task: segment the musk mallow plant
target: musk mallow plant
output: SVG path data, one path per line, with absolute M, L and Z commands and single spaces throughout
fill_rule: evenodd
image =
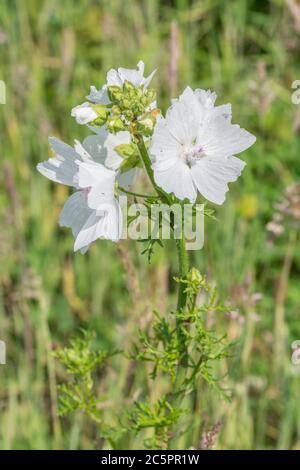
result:
M 60 225 L 71 228 L 75 239 L 74 250 L 85 253 L 93 241 L 104 239 L 119 242 L 122 233 L 123 219 L 119 197 L 124 194 L 144 203 L 148 209 L 151 205 L 166 206 L 192 204 L 196 211 L 198 202 L 208 201 L 214 204 L 223 204 L 229 183 L 236 181 L 246 164 L 235 155 L 250 147 L 256 141 L 254 136 L 231 121 L 232 117 L 230 104 L 216 105 L 216 94 L 208 90 L 186 88 L 178 99 L 174 99 L 164 117 L 157 105 L 155 90 L 150 86 L 155 71 L 144 77 L 144 64 L 140 61 L 135 69 L 118 68 L 108 71 L 106 83 L 98 90 L 93 85 L 85 102 L 73 108 L 71 114 L 80 125 L 85 125 L 91 133 L 82 143 L 75 141 L 74 148 L 54 138 L 49 139 L 55 157 L 38 165 L 38 170 L 50 180 L 73 187 L 75 191 L 66 201 L 60 217 Z M 205 328 L 205 315 L 211 311 L 224 311 L 228 308 L 218 303 L 216 292 L 194 266 L 190 268 L 184 230 L 176 241 L 178 257 L 178 297 L 176 310 L 170 314 L 156 313 L 152 325 L 139 332 L 138 341 L 133 341 L 132 351 L 125 356 L 137 364 L 152 363 L 151 379 L 155 381 L 157 377 L 166 376 L 170 387 L 157 402 L 148 401 L 146 392 L 143 400 L 136 401 L 127 413 L 127 424 L 122 421 L 122 433 L 143 432 L 147 429 L 153 429 L 153 436 L 144 440 L 145 447 L 172 448 L 176 427 L 183 416 L 192 418 L 191 402 L 186 408 L 181 406 L 192 393 L 197 393 L 199 382 L 203 381 L 221 390 L 213 373 L 212 363 L 229 354 L 223 338 Z M 92 356 L 89 340 L 80 341 L 57 356 L 66 366 L 72 376 L 71 385 L 63 388 L 61 413 L 82 409 L 91 417 L 96 409 L 95 422 L 101 425 L 101 434 L 115 447 L 120 436 L 115 427 L 107 426 L 95 404 L 98 398 L 92 400 L 94 409 L 90 409 L 84 391 L 90 396 L 93 385 L 91 373 L 99 365 L 96 361 L 86 364 Z M 132 188 L 144 169 L 153 193 L 137 193 Z M 144 241 L 150 258 L 156 242 L 163 246 L 162 240 L 150 237 Z M 175 221 L 170 217 L 170 228 L 175 232 Z M 103 353 L 100 363 L 110 357 L 110 353 Z M 199 292 L 207 299 L 199 305 Z M 80 369 L 82 365 L 88 373 L 87 379 Z M 84 395 L 75 395 L 79 389 Z M 206 210 L 208 216 L 212 211 Z

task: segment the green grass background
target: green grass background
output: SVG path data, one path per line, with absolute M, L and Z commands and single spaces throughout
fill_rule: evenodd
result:
M 162 109 L 187 85 L 216 90 L 219 103 L 232 102 L 233 120 L 257 135 L 257 144 L 241 156 L 248 162 L 243 175 L 231 188 L 224 206 L 216 208 L 217 221 L 207 221 L 203 251 L 193 254 L 195 265 L 217 285 L 222 299 L 229 299 L 239 312 L 238 318 L 226 319 L 215 316 L 211 321 L 238 343 L 235 357 L 228 361 L 229 373 L 226 385 L 232 390 L 233 400 L 228 404 L 212 394 L 206 394 L 194 415 L 209 429 L 220 418 L 222 423 L 216 449 L 274 449 L 300 448 L 300 368 L 291 363 L 291 342 L 300 338 L 300 275 L 299 218 L 284 218 L 284 233 L 270 245 L 266 225 L 273 217 L 275 204 L 281 199 L 285 188 L 299 180 L 300 164 L 300 107 L 291 103 L 291 83 L 300 77 L 300 6 L 298 1 L 220 0 L 129 0 L 0 0 L 0 79 L 6 82 L 8 103 L 0 106 L 0 337 L 7 345 L 7 366 L 0 366 L 0 448 L 6 449 L 100 448 L 102 444 L 95 429 L 78 416 L 62 420 L 57 417 L 56 383 L 65 378 L 50 353 L 53 348 L 61 347 L 82 327 L 95 329 L 100 347 L 123 347 L 135 334 L 135 326 L 155 308 L 164 311 L 175 304 L 175 288 L 171 279 L 176 273 L 176 252 L 171 242 L 166 253 L 158 249 L 150 267 L 140 253 L 141 245 L 122 241 L 122 248 L 104 241 L 95 242 L 87 255 L 73 254 L 71 233 L 58 227 L 58 216 L 68 192 L 66 188 L 51 183 L 36 172 L 35 165 L 49 156 L 48 135 L 54 135 L 70 143 L 87 135 L 87 130 L 77 125 L 70 116 L 71 107 L 83 101 L 91 84 L 102 86 L 107 69 L 120 66 L 133 67 L 139 59 L 145 60 L 147 73 L 158 67 L 155 84 Z M 134 398 L 124 387 L 126 364 L 116 360 L 100 382 L 99 395 L 106 394 L 108 409 L 110 400 L 123 406 Z M 130 448 L 142 446 L 138 438 L 119 445 Z M 145 376 L 136 372 L 133 389 L 137 389 Z M 199 436 L 193 435 L 191 444 L 197 448 Z M 152 394 L 159 396 L 159 384 Z

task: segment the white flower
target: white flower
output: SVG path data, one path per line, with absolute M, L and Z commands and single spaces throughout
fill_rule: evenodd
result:
M 86 102 L 73 108 L 71 112 L 71 116 L 76 118 L 77 123 L 82 125 L 87 124 L 95 120 L 98 116 L 96 112 L 92 107 L 90 103 Z
M 243 161 L 233 156 L 250 147 L 256 140 L 254 136 L 238 126 L 231 123 L 231 105 L 214 106 L 216 95 L 210 91 L 200 90 L 193 90 L 187 87 L 179 98 L 173 101 L 172 105 L 167 112 L 166 117 L 158 119 L 154 132 L 150 151 L 154 158 L 153 166 L 155 180 L 158 186 L 182 200 L 186 198 L 194 202 L 197 196 L 197 191 L 210 201 L 217 204 L 222 204 L 225 199 L 225 194 L 228 190 L 228 183 L 236 180 L 240 175 L 245 165 Z
M 148 87 L 156 71 L 155 69 L 148 77 L 144 77 L 144 61 L 139 61 L 137 65 L 137 69 L 128 69 L 120 67 L 116 70 L 112 69 L 108 71 L 106 84 L 98 91 L 95 86 L 91 86 L 90 93 L 87 97 L 88 100 L 94 103 L 99 104 L 108 104 L 109 102 L 107 91 L 108 86 L 117 86 L 122 87 L 126 79 L 136 87 L 144 86 L 144 89 Z
M 122 131 L 116 134 L 110 134 L 103 128 L 95 128 L 96 135 L 88 136 L 83 142 L 83 146 L 93 157 L 97 161 L 103 164 L 108 168 L 114 170 L 117 174 L 116 178 L 120 186 L 125 189 L 128 190 L 133 183 L 138 174 L 139 171 L 136 167 L 125 172 L 121 172 L 120 169 L 123 159 L 117 152 L 115 149 L 118 145 L 131 143 L 130 133 L 126 131 Z
M 122 233 L 122 213 L 118 200 L 114 197 L 115 179 L 115 172 L 107 168 L 102 164 L 96 161 L 80 143 L 76 141 L 75 149 L 55 138 L 50 138 L 49 141 L 56 156 L 42 163 L 38 164 L 37 169 L 42 174 L 53 181 L 74 187 L 77 191 L 66 201 L 60 216 L 60 226 L 71 227 L 75 240 L 74 251 L 80 250 L 82 254 L 86 252 L 92 242 L 99 238 L 109 239 L 113 241 L 118 241 Z
M 95 86 L 91 86 L 90 89 L 90 94 L 87 96 L 85 97 L 91 102 L 97 104 L 105 104 L 105 105 L 110 103 L 107 92 L 107 87 L 104 85 L 101 90 L 98 91 Z
M 120 67 L 118 70 L 112 69 L 107 73 L 107 86 L 117 86 L 121 87 L 124 83 L 126 79 L 128 81 L 136 87 L 140 87 L 142 85 L 146 88 L 148 87 L 156 71 L 155 69 L 146 79 L 144 76 L 144 61 L 139 61 L 137 65 L 137 69 L 128 69 Z

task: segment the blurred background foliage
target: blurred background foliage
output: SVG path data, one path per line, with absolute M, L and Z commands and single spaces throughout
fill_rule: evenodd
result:
M 82 327 L 96 330 L 99 346 L 110 348 L 127 347 L 136 333 L 136 326 L 147 324 L 154 308 L 163 312 L 174 306 L 175 290 L 172 279 L 176 272 L 176 255 L 172 241 L 167 247 L 170 262 L 162 249 L 157 250 L 150 266 L 140 253 L 142 246 L 125 241 L 117 245 L 103 241 L 94 243 L 87 255 L 74 254 L 71 232 L 58 228 L 58 216 L 69 189 L 53 184 L 38 174 L 34 166 L 50 155 L 47 137 L 52 134 L 69 143 L 88 134 L 70 116 L 71 108 L 84 100 L 90 85 L 102 86 L 107 69 L 120 66 L 134 67 L 140 58 L 146 62 L 146 73 L 158 67 L 155 83 L 163 111 L 186 85 L 216 90 L 219 103 L 232 102 L 234 120 L 257 136 L 257 144 L 243 155 L 248 164 L 241 178 L 231 188 L 224 206 L 216 208 L 217 222 L 208 219 L 205 229 L 205 245 L 201 252 L 191 254 L 196 266 L 216 284 L 223 298 L 234 307 L 228 316 L 212 314 L 208 323 L 237 342 L 236 354 L 223 368 L 230 367 L 226 386 L 232 390 L 232 401 L 227 403 L 210 393 L 204 394 L 195 410 L 195 420 L 201 420 L 204 432 L 220 422 L 216 448 L 242 449 L 255 448 L 300 448 L 300 368 L 291 362 L 291 343 L 300 337 L 300 248 L 298 238 L 300 214 L 300 190 L 298 184 L 300 169 L 300 107 L 291 103 L 291 83 L 300 77 L 300 3 L 295 0 L 168 0 L 63 0 L 0 0 L 0 79 L 6 82 L 8 103 L 0 106 L 1 151 L 0 168 L 0 338 L 7 343 L 7 366 L 0 366 L 0 448 L 8 449 L 101 448 L 97 430 L 79 417 L 60 420 L 57 416 L 56 383 L 64 379 L 63 373 L 55 363 L 50 351 L 62 346 Z M 133 400 L 145 375 L 131 370 L 118 357 L 100 379 L 99 394 L 107 397 L 103 405 L 109 410 L 111 400 L 121 407 Z M 139 447 L 141 442 L 133 440 L 123 446 Z M 194 435 L 193 440 L 196 449 L 202 436 Z M 159 382 L 153 393 L 159 397 Z

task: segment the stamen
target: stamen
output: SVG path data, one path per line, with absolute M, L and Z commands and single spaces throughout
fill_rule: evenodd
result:
M 181 157 L 189 167 L 193 165 L 198 161 L 205 156 L 205 152 L 202 146 L 184 146 L 181 153 Z

